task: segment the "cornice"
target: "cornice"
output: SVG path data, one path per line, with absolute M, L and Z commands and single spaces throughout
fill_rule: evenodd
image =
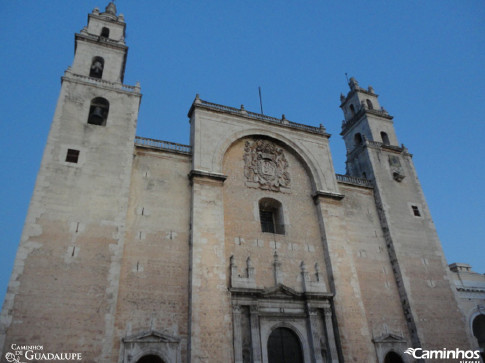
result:
M 72 73 L 69 67 L 61 78 L 61 82 L 67 81 L 84 85 L 98 88 L 121 93 L 133 95 L 140 97 L 142 96 L 140 92 L 140 86 L 138 85 L 135 86 L 125 85 L 121 83 L 117 83 L 76 74 Z
M 365 89 L 359 87 L 350 91 L 349 91 L 345 99 L 341 104 L 339 107 L 344 107 L 344 106 L 355 93 L 359 92 L 375 97 L 379 97 L 379 95 L 373 92 L 371 92 Z
M 91 18 L 94 18 L 98 20 L 104 21 L 117 24 L 123 26 L 123 28 L 126 28 L 126 23 L 123 21 L 119 21 L 117 16 L 113 15 L 106 15 L 105 13 L 99 14 L 95 14 L 91 13 L 89 14 L 88 15 L 88 21 L 90 17 Z
M 188 176 L 191 182 L 192 180 L 193 182 L 194 178 L 200 178 L 207 179 L 223 183 L 227 178 L 227 176 L 223 174 L 207 172 L 208 171 L 198 170 L 194 169 L 195 170 L 191 170 Z
M 394 118 L 390 115 L 386 112 L 388 111 L 369 109 L 370 108 L 361 107 L 357 112 L 350 120 L 342 122 L 342 130 L 340 134 L 343 136 L 350 131 L 351 128 L 361 120 L 364 116 L 368 115 L 372 115 L 390 121 Z
M 321 191 L 316 191 L 312 196 L 315 202 L 316 200 L 317 202 L 318 198 L 324 198 L 336 200 L 341 200 L 345 197 L 343 194 L 331 192 Z
M 90 43 L 104 46 L 109 48 L 123 51 L 127 51 L 129 47 L 125 44 L 116 42 L 100 36 L 97 36 L 89 34 L 76 33 L 75 35 L 75 39 L 76 43 L 79 40 L 85 41 Z
M 284 116 L 280 119 L 262 114 L 246 111 L 243 106 L 239 109 L 228 106 L 221 105 L 202 100 L 197 96 L 188 113 L 188 117 L 190 118 L 195 109 L 198 108 L 220 113 L 229 114 L 249 119 L 263 122 L 280 127 L 283 127 L 314 134 L 320 135 L 328 139 L 332 136 L 327 133 L 325 128 L 321 125 L 318 127 L 298 123 L 287 120 Z

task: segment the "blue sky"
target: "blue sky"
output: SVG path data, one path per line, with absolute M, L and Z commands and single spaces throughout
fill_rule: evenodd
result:
M 318 126 L 321 122 L 332 135 L 331 146 L 335 168 L 338 173 L 345 173 L 345 150 L 339 133 L 343 116 L 339 107 L 339 95 L 348 91 L 344 73 L 356 77 L 362 87 L 372 85 L 380 96 L 380 103 L 393 115 L 398 138 L 414 155 L 414 162 L 448 261 L 470 263 L 477 272 L 485 273 L 485 198 L 481 188 L 484 180 L 485 100 L 485 2 L 480 1 L 210 1 L 139 1 L 117 0 L 118 11 L 124 14 L 127 25 L 127 43 L 130 47 L 124 83 L 141 82 L 143 96 L 138 124 L 137 135 L 188 144 L 189 126 L 186 114 L 196 93 L 204 100 L 236 107 L 244 104 L 247 110 L 259 112 L 258 86 L 262 87 L 265 114 L 279 117 L 284 113 L 288 120 Z M 4 296 L 60 88 L 60 77 L 73 60 L 74 36 L 86 23 L 88 13 L 97 5 L 102 11 L 108 2 L 97 0 L 71 1 L 62 0 L 26 1 L 3 0 L 0 4 L 0 110 L 0 133 L 2 149 L 0 188 L 2 234 L 0 238 L 0 302 Z

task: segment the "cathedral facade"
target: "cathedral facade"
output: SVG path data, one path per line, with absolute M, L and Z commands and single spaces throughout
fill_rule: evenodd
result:
M 135 136 L 141 95 L 139 85 L 123 85 L 127 51 L 124 20 L 111 2 L 103 13 L 94 8 L 84 29 L 75 36 L 76 48 L 73 64 L 63 74 L 60 94 L 0 319 L 0 348 L 2 363 L 14 346 L 42 347 L 47 352 L 80 352 L 84 362 L 244 363 L 411 362 L 416 359 L 405 350 L 479 349 L 461 309 L 446 261 L 408 150 L 398 142 L 391 115 L 381 106 L 373 87 L 363 88 L 351 77 L 348 94 L 341 96 L 340 105 L 344 115 L 341 134 L 347 147 L 347 174 L 335 174 L 325 127 L 315 127 L 210 102 L 196 96 L 190 108 L 190 146 Z

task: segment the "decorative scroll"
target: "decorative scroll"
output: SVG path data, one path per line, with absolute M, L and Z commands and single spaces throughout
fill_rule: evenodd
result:
M 283 149 L 279 147 L 267 140 L 256 140 L 254 141 L 246 141 L 244 151 L 244 158 L 245 164 L 244 173 L 246 180 L 246 185 L 253 187 L 258 187 L 265 190 L 280 191 L 288 191 L 291 181 L 290 176 L 287 170 L 289 165 L 284 153 Z

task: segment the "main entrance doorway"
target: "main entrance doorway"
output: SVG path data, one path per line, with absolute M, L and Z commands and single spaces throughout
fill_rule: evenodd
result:
M 137 361 L 137 363 L 164 363 L 164 361 L 159 357 L 155 355 L 148 355 L 144 356 Z
M 403 363 L 403 361 L 402 359 L 397 353 L 393 352 L 389 352 L 386 356 L 384 362 L 385 363 Z
M 300 341 L 297 335 L 291 330 L 287 328 L 276 328 L 271 334 L 268 340 L 267 348 L 268 354 L 268 363 L 304 363 Z

